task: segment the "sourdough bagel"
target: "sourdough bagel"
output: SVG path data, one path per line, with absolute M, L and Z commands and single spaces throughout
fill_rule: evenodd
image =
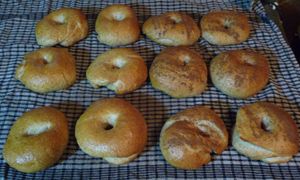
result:
M 98 34 L 98 40 L 103 43 L 108 45 L 113 46 L 125 45 L 130 44 L 138 40 L 140 34 L 140 30 L 137 17 L 133 9 L 126 5 L 120 4 L 116 4 L 105 7 L 99 14 L 97 18 L 95 27 Z
M 122 164 L 130 162 L 138 156 L 143 150 L 146 144 L 147 138 L 147 127 L 144 119 L 141 113 L 129 103 L 124 100 L 115 98 L 114 98 L 95 101 L 84 113 L 76 123 L 75 134 L 78 144 L 83 151 L 93 157 L 100 157 L 113 164 Z
M 200 38 L 201 32 L 199 28 L 192 18 L 184 13 L 176 12 L 168 12 L 157 16 L 153 16 L 148 19 L 143 25 L 143 32 L 147 37 L 156 42 L 163 45 L 170 46 L 192 45 Z
M 211 160 L 211 153 L 214 152 L 220 154 L 226 149 L 228 142 L 228 134 L 225 126 L 223 121 L 218 116 L 215 112 L 208 108 L 199 106 L 195 106 L 197 107 L 190 108 L 180 112 L 175 115 L 171 116 L 166 122 L 163 127 L 161 131 L 160 138 L 160 146 L 162 153 L 164 157 L 172 166 L 183 169 L 196 169 L 207 163 Z
M 157 56 L 155 58 L 151 66 L 149 74 L 151 82 L 153 87 L 162 91 L 173 97 L 178 98 L 189 97 L 198 95 L 204 91 L 207 85 L 207 70 L 206 65 L 203 60 L 201 56 L 196 52 L 187 48 L 183 47 L 170 47 L 165 49 Z
M 211 61 L 210 66 L 210 73 L 213 84 L 220 90 L 224 93 L 230 96 L 237 98 L 247 98 L 254 95 L 265 87 L 268 82 L 270 71 L 268 62 L 266 58 L 262 55 L 258 53 L 252 51 L 246 50 L 234 50 L 219 54 Z
M 64 115 L 64 114 L 54 108 L 48 107 L 42 107 L 30 111 L 25 113 L 20 117 L 17 120 L 12 126 L 3 149 L 3 156 L 6 162 L 12 167 L 19 171 L 27 173 L 32 173 L 43 170 L 51 166 L 57 162 L 62 155 L 64 150 L 67 146 L 68 140 L 68 124 L 67 120 Z
M 64 46 L 70 46 L 82 39 L 86 37 L 88 33 L 88 24 L 87 20 L 85 16 L 79 9 L 67 8 L 62 8 L 52 12 L 37 23 L 35 32 L 36 38 L 38 44 L 44 46 L 53 46 L 57 44 Z
M 202 34 L 203 38 L 209 42 L 209 43 L 217 45 L 225 45 L 238 44 L 248 39 L 250 32 L 250 26 L 248 21 L 248 17 L 244 14 L 239 12 L 229 11 L 217 11 L 215 12 L 211 12 L 203 16 L 200 22 L 200 26 L 202 30 Z
M 99 88 L 97 87 L 105 86 L 110 89 L 114 91 L 118 94 L 122 94 L 134 91 L 138 88 L 144 83 L 147 78 L 147 67 L 142 57 L 132 50 L 127 48 L 118 48 L 106 52 L 98 56 L 96 60 L 91 63 L 87 70 L 86 75 L 88 80 L 94 88 Z
M 23 62 L 17 67 L 15 77 L 19 80 L 29 89 L 35 92 L 44 93 L 65 89 L 72 85 L 76 79 L 76 70 L 74 57 L 69 53 L 67 49 L 61 48 L 44 48 L 31 52 L 25 55 Z
M 241 107 L 237 113 L 236 122 L 233 133 L 232 140 L 233 147 L 239 152 L 244 155 L 254 160 L 260 160 L 269 163 L 283 163 L 289 161 L 292 157 L 298 153 L 299 149 L 298 142 L 299 144 L 299 138 L 296 124 L 292 119 L 287 112 L 273 104 L 265 102 L 258 102 L 252 104 Z

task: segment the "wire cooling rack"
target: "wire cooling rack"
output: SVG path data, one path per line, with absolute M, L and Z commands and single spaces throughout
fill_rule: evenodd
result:
M 241 1 L 233 0 L 197 0 L 175 1 L 166 0 L 122 1 L 73 1 L 69 0 L 61 1 L 45 1 L 8 1 L 0 3 L 0 121 L 0 176 L 9 179 L 35 178 L 40 179 L 90 179 L 95 178 L 112 179 L 181 178 L 280 178 L 300 178 L 300 153 L 289 162 L 285 164 L 268 164 L 257 161 L 253 161 L 239 154 L 230 146 L 220 155 L 214 157 L 213 161 L 197 170 L 189 171 L 176 169 L 166 163 L 159 149 L 159 134 L 162 126 L 168 117 L 186 108 L 196 105 L 204 105 L 214 110 L 224 121 L 230 133 L 235 121 L 235 114 L 242 105 L 259 101 L 266 101 L 274 103 L 285 109 L 297 122 L 298 130 L 300 126 L 300 68 L 293 54 L 276 25 L 268 19 L 261 4 L 257 3 L 250 9 L 250 0 Z M 237 10 L 245 13 L 250 19 L 250 23 L 252 27 L 250 39 L 240 45 L 221 46 L 211 45 L 201 38 L 191 48 L 202 54 L 207 64 L 215 56 L 221 52 L 236 49 L 252 49 L 265 55 L 269 60 L 271 71 L 270 81 L 266 88 L 254 97 L 244 100 L 238 100 L 227 96 L 219 91 L 209 82 L 206 91 L 202 94 L 192 98 L 174 99 L 163 93 L 152 88 L 149 80 L 139 89 L 127 95 L 116 95 L 130 102 L 142 112 L 148 124 L 148 143 L 144 152 L 134 161 L 126 165 L 119 166 L 111 165 L 99 158 L 90 157 L 79 149 L 74 136 L 74 127 L 78 118 L 91 103 L 99 99 L 116 96 L 113 92 L 105 88 L 93 89 L 86 79 L 85 72 L 90 63 L 100 54 L 112 48 L 98 42 L 94 24 L 99 11 L 108 5 L 116 3 L 122 3 L 130 5 L 137 13 L 140 25 L 151 15 L 156 15 L 169 11 L 182 11 L 193 17 L 195 21 L 199 22 L 201 16 L 212 10 Z M 38 94 L 26 89 L 23 85 L 14 78 L 15 68 L 20 64 L 25 53 L 41 48 L 36 44 L 34 31 L 36 23 L 51 11 L 61 7 L 73 7 L 81 9 L 87 16 L 89 24 L 89 33 L 87 38 L 68 48 L 75 57 L 77 70 L 77 81 L 70 89 L 46 94 Z M 60 162 L 48 169 L 34 174 L 24 174 L 9 167 L 3 160 L 2 150 L 10 129 L 15 120 L 25 112 L 41 106 L 50 106 L 55 107 L 64 112 L 69 121 L 70 138 L 68 146 Z M 134 44 L 126 46 L 132 48 L 144 58 L 149 68 L 155 56 L 164 48 L 141 35 L 140 40 Z

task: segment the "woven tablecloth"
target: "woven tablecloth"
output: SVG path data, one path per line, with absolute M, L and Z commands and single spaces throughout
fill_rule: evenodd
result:
M 59 179 L 85 179 L 98 178 L 105 179 L 112 178 L 116 179 L 177 178 L 282 178 L 300 178 L 300 153 L 289 162 L 284 164 L 269 164 L 251 160 L 235 151 L 231 145 L 220 155 L 214 156 L 213 161 L 197 170 L 187 171 L 174 168 L 165 162 L 159 148 L 159 136 L 161 128 L 169 116 L 194 105 L 204 105 L 214 110 L 224 120 L 230 135 L 235 121 L 236 112 L 242 105 L 260 101 L 272 102 L 285 109 L 297 123 L 298 129 L 300 128 L 300 68 L 293 54 L 276 25 L 268 19 L 262 6 L 259 2 L 250 8 L 250 1 L 222 0 L 196 0 L 176 1 L 164 0 L 156 1 L 152 0 L 138 1 L 50 1 L 10 1 L 0 2 L 0 121 L 0 176 L 9 179 L 34 178 Z M 201 16 L 213 10 L 234 9 L 245 13 L 249 17 L 252 28 L 250 39 L 240 45 L 220 46 L 212 45 L 201 38 L 191 48 L 202 54 L 207 64 L 213 57 L 222 52 L 235 49 L 251 49 L 263 54 L 268 58 L 271 69 L 271 74 L 269 83 L 261 92 L 254 97 L 244 100 L 240 100 L 228 97 L 218 90 L 209 82 L 206 90 L 203 94 L 190 98 L 175 99 L 159 91 L 152 88 L 149 80 L 139 89 L 129 94 L 117 96 L 123 98 L 132 103 L 144 116 L 148 125 L 148 143 L 143 153 L 134 161 L 126 165 L 117 166 L 111 165 L 99 158 L 92 158 L 79 149 L 74 136 L 74 130 L 75 124 L 79 117 L 92 102 L 103 98 L 116 96 L 112 91 L 105 88 L 93 89 L 86 79 L 85 72 L 90 63 L 100 54 L 112 48 L 98 42 L 95 30 L 95 21 L 99 11 L 108 5 L 114 3 L 125 3 L 130 5 L 136 12 L 141 25 L 148 17 L 170 11 L 182 11 L 193 17 L 195 21 L 199 22 Z M 36 43 L 34 30 L 36 23 L 50 12 L 61 7 L 73 7 L 80 8 L 87 16 L 89 24 L 89 33 L 87 38 L 68 48 L 71 53 L 76 57 L 77 81 L 72 87 L 66 90 L 44 94 L 35 93 L 27 89 L 18 81 L 14 77 L 15 69 L 21 62 L 24 54 L 40 48 Z M 15 120 L 25 112 L 41 106 L 53 106 L 65 113 L 69 121 L 70 140 L 67 148 L 59 163 L 48 169 L 34 174 L 24 174 L 9 167 L 3 159 L 2 150 L 10 129 Z M 164 48 L 142 35 L 136 43 L 126 46 L 132 48 L 144 58 L 149 69 L 154 57 Z

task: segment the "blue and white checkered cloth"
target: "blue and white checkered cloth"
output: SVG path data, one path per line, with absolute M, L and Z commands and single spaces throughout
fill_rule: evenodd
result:
M 300 67 L 278 28 L 266 15 L 262 5 L 258 2 L 253 8 L 249 8 L 250 0 L 241 1 L 235 0 L 190 0 L 172 1 L 168 0 L 120 1 L 73 1 L 69 0 L 61 1 L 27 1 L 8 0 L 0 2 L 0 154 L 0 178 L 15 179 L 31 178 L 42 179 L 88 179 L 95 178 L 107 179 L 111 178 L 115 179 L 182 178 L 192 179 L 199 178 L 265 178 L 291 178 L 300 179 L 300 153 L 289 162 L 285 164 L 269 164 L 251 160 L 235 151 L 231 145 L 220 155 L 215 156 L 212 162 L 197 170 L 189 171 L 176 169 L 166 163 L 159 149 L 159 134 L 162 126 L 169 116 L 194 105 L 204 105 L 216 111 L 225 122 L 230 133 L 235 122 L 235 116 L 238 108 L 245 104 L 261 101 L 273 102 L 286 110 L 297 123 L 298 129 L 300 128 Z M 95 89 L 86 81 L 85 72 L 90 63 L 100 54 L 112 48 L 98 42 L 94 24 L 99 11 L 109 4 L 124 3 L 130 5 L 136 12 L 141 25 L 148 17 L 170 11 L 182 11 L 192 16 L 198 23 L 201 16 L 212 10 L 223 10 L 234 9 L 245 13 L 249 17 L 252 28 L 249 40 L 238 45 L 222 46 L 211 45 L 202 38 L 191 48 L 202 54 L 207 64 L 215 56 L 221 52 L 236 49 L 250 49 L 260 52 L 268 58 L 271 69 L 271 77 L 268 86 L 254 97 L 244 100 L 239 100 L 226 96 L 218 90 L 209 82 L 208 87 L 204 93 L 196 97 L 180 99 L 174 99 L 163 93 L 152 88 L 149 81 L 140 88 L 132 93 L 117 96 L 123 98 L 130 102 L 141 111 L 147 121 L 149 138 L 145 151 L 134 161 L 126 165 L 119 166 L 111 165 L 99 158 L 90 157 L 79 149 L 74 136 L 74 129 L 77 119 L 92 102 L 102 98 L 116 96 L 112 91 L 105 88 Z M 38 21 L 52 11 L 61 7 L 73 7 L 81 9 L 87 16 L 89 23 L 89 34 L 87 38 L 68 48 L 75 57 L 77 69 L 77 81 L 70 89 L 46 94 L 38 94 L 30 91 L 14 78 L 15 69 L 22 61 L 24 54 L 40 48 L 35 41 L 35 26 Z M 15 120 L 25 112 L 41 106 L 50 106 L 55 107 L 64 112 L 69 121 L 70 138 L 68 146 L 61 160 L 54 166 L 46 170 L 33 174 L 24 174 L 9 167 L 3 160 L 2 150 L 10 129 Z M 143 57 L 149 68 L 155 56 L 160 52 L 163 47 L 141 35 L 140 40 L 134 44 L 126 46 L 132 48 Z

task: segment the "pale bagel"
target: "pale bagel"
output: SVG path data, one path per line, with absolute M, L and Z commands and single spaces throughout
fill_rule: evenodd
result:
M 98 40 L 102 43 L 112 46 L 117 46 L 130 44 L 138 40 L 140 34 L 140 30 L 137 17 L 133 9 L 126 5 L 120 4 L 115 4 L 105 7 L 99 14 L 97 18 L 95 27 L 98 34 Z
M 86 153 L 94 157 L 100 157 L 113 164 L 122 164 L 130 162 L 138 156 L 143 150 L 146 144 L 147 138 L 147 128 L 146 123 L 141 113 L 129 103 L 124 100 L 115 98 L 111 98 L 94 102 L 83 114 L 76 123 L 75 132 L 76 139 L 81 149 Z
M 138 54 L 132 50 L 128 48 L 116 48 L 118 49 L 113 49 L 106 52 L 98 56 L 91 64 L 88 68 L 86 74 L 87 78 L 90 83 L 94 88 L 98 88 L 102 86 L 106 86 L 109 90 L 110 89 L 116 92 L 114 93 L 121 94 L 128 93 L 133 91 L 140 87 L 145 81 L 147 77 L 147 67 L 145 63 L 143 58 Z

